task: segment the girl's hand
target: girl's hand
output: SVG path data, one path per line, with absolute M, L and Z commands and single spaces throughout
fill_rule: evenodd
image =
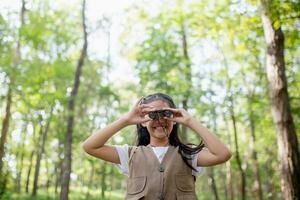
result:
M 147 114 L 148 112 L 153 110 L 153 107 L 146 104 L 142 104 L 143 98 L 142 96 L 136 103 L 133 107 L 128 113 L 123 116 L 123 118 L 125 121 L 127 125 L 129 125 L 140 124 L 151 120 L 148 116 Z
M 185 126 L 189 126 L 190 122 L 192 119 L 192 118 L 188 112 L 184 109 L 167 108 L 164 108 L 165 110 L 169 110 L 173 112 L 173 116 L 174 117 L 170 118 L 165 117 L 165 118 L 171 121 L 172 121 L 185 125 Z

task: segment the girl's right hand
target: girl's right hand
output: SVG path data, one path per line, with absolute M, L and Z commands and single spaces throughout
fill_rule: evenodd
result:
M 147 114 L 151 111 L 154 110 L 154 107 L 146 104 L 142 104 L 143 102 L 144 97 L 141 97 L 136 103 L 132 109 L 127 113 L 123 116 L 123 118 L 125 121 L 127 125 L 131 125 L 140 124 L 151 120 L 151 118 L 149 118 Z

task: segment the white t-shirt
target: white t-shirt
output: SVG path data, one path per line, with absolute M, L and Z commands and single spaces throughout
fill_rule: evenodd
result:
M 126 143 L 125 145 L 117 146 L 115 146 L 117 150 L 120 160 L 120 164 L 116 164 L 117 168 L 125 175 L 129 176 L 129 167 L 128 162 L 129 158 L 128 151 L 128 146 Z M 202 167 L 198 167 L 197 164 L 198 154 L 193 154 L 192 157 L 192 165 L 197 171 L 192 170 L 194 171 L 191 173 L 195 176 L 199 176 L 200 175 L 204 172 L 204 168 Z M 157 157 L 160 163 L 163 159 L 168 149 L 168 147 L 152 147 L 153 151 Z

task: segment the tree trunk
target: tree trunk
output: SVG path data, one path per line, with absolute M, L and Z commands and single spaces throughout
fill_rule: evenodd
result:
M 214 168 L 213 166 L 208 168 L 208 175 L 210 180 L 209 184 L 210 182 L 211 189 L 214 195 L 215 200 L 219 200 L 219 197 L 216 183 L 214 175 Z M 211 97 L 212 97 L 212 93 L 209 94 L 209 99 L 212 105 L 211 106 L 211 111 L 210 120 L 212 123 L 212 128 L 214 133 L 216 134 L 217 132 L 217 124 L 216 122 L 217 118 L 216 111 L 214 106 L 213 101 Z M 211 75 L 210 78 L 212 77 Z
M 90 174 L 90 176 L 88 182 L 88 191 L 87 191 L 85 199 L 88 200 L 90 199 L 90 195 L 89 190 L 92 186 L 93 181 L 94 177 L 94 175 L 95 167 L 93 162 L 91 162 L 91 166 L 92 168 Z
M 47 177 L 46 186 L 47 196 L 49 192 L 49 188 L 51 183 L 51 177 L 52 179 L 51 175 L 52 175 L 50 171 L 50 167 L 49 164 L 48 159 L 45 159 L 46 167 L 46 171 Z
M 260 174 L 259 165 L 257 157 L 257 152 L 255 148 L 256 137 L 255 134 L 255 123 L 253 114 L 252 103 L 252 95 L 248 97 L 248 109 L 250 124 L 250 130 L 251 134 L 250 139 L 251 156 L 253 161 L 254 171 L 255 177 L 255 181 L 254 185 L 257 197 L 258 200 L 263 200 L 262 184 L 261 183 Z
M 51 108 L 50 115 L 47 122 L 45 129 L 44 131 L 43 127 L 41 122 L 40 125 L 40 137 L 42 141 L 42 144 L 40 144 L 40 138 L 38 141 L 38 145 L 36 161 L 35 173 L 34 178 L 34 182 L 33 187 L 32 196 L 36 196 L 36 195 L 38 188 L 38 182 L 40 167 L 41 162 L 45 147 L 45 143 L 46 141 L 49 128 L 52 117 L 53 109 L 53 105 Z
M 59 195 L 58 194 L 58 188 L 61 183 L 62 175 L 62 161 L 60 158 L 58 163 L 57 161 L 56 165 L 55 163 L 56 167 L 54 171 L 56 176 L 55 183 L 55 194 Z
M 17 155 L 16 158 L 21 161 L 16 163 L 18 163 L 17 168 L 17 177 L 15 189 L 16 192 L 19 193 L 21 192 L 21 187 L 22 175 L 24 163 L 25 149 L 24 151 L 25 146 L 26 136 L 26 125 L 25 125 L 22 130 L 22 142 L 21 147 L 18 148 L 18 153 L 20 153 L 21 154 L 20 159 L 18 159 L 18 157 Z
M 284 35 L 280 26 L 276 28 L 274 27 L 274 23 L 269 15 L 270 11 L 268 6 L 271 2 L 267 1 L 267 5 L 260 0 L 262 8 L 261 16 L 262 20 L 265 38 L 267 46 L 267 75 L 269 83 L 272 106 L 272 110 L 273 120 L 276 126 L 278 150 L 280 163 L 281 179 L 281 188 L 285 200 L 291 200 L 300 199 L 300 158 L 298 146 L 298 142 L 295 127 L 291 113 L 289 101 L 288 89 L 285 72 L 284 51 Z
M 42 137 L 43 131 L 43 126 L 41 125 L 42 123 L 40 120 L 40 125 L 39 134 L 36 146 L 36 157 L 34 178 L 33 185 L 32 196 L 35 196 L 36 195 L 37 187 L 38 178 L 40 166 L 41 156 L 41 146 L 40 141 Z
M 113 167 L 110 168 L 109 177 L 111 177 L 111 181 L 110 182 L 111 184 L 109 185 L 110 189 L 109 187 L 110 191 L 114 191 L 116 188 L 115 177 Z
M 213 167 L 209 167 L 208 170 L 209 185 L 212 192 L 214 196 L 214 198 L 215 200 L 219 200 L 219 198 L 217 188 L 215 181 Z
M 0 143 L 0 179 L 3 180 L 1 177 L 3 176 L 1 175 L 5 173 L 1 172 L 3 171 L 3 167 L 4 163 L 3 164 L 3 159 L 5 155 L 5 147 L 4 147 L 6 140 L 8 132 L 10 116 L 11 114 L 10 108 L 11 110 L 11 104 L 12 100 L 11 95 L 12 90 L 11 87 L 12 87 L 10 83 L 9 85 L 7 97 L 6 106 L 6 113 L 2 123 L 2 127 Z
M 255 118 L 252 105 L 253 105 L 254 100 L 256 92 L 256 86 L 252 84 L 252 85 L 247 83 L 246 80 L 246 75 L 242 69 L 244 84 L 247 88 L 247 96 L 246 94 L 247 100 L 247 108 L 248 118 L 250 125 L 250 140 L 249 144 L 250 150 L 249 152 L 253 162 L 252 164 L 255 177 L 254 188 L 256 196 L 256 199 L 261 200 L 263 200 L 263 193 L 261 179 L 260 175 L 259 164 L 257 156 L 257 152 L 255 148 L 256 139 L 255 126 Z M 261 75 L 257 77 L 257 81 L 262 79 L 262 73 Z M 258 57 L 256 57 L 257 63 L 259 63 L 260 62 Z M 260 85 L 262 84 L 257 84 Z
M 2 126 L 0 142 L 0 179 L 1 180 L 5 180 L 1 178 L 3 170 L 3 159 L 5 155 L 5 146 L 7 135 L 8 135 L 11 112 L 12 95 L 15 79 L 13 72 L 12 74 L 7 74 L 10 76 L 7 95 L 6 107 L 6 111 L 5 116 L 2 122 Z M 21 24 L 19 30 L 19 34 L 16 48 L 15 53 L 15 57 L 13 65 L 14 65 L 14 68 L 17 68 L 17 66 L 20 62 L 20 50 L 21 46 L 20 41 L 20 30 L 22 27 L 24 23 L 25 7 L 25 0 L 22 0 L 22 5 L 21 9 L 20 18 Z M 2 185 L 3 186 L 0 181 L 0 189 Z
M 106 170 L 107 162 L 103 162 L 102 164 L 101 175 L 102 173 L 101 182 L 101 195 L 102 199 L 105 199 L 105 192 L 107 187 L 106 184 Z
M 227 176 L 226 184 L 228 188 L 228 193 L 225 186 L 225 189 L 226 199 L 234 200 L 234 193 L 232 181 L 232 171 L 231 164 L 230 162 L 226 162 L 226 178 Z M 230 134 L 229 125 L 224 112 L 222 112 L 222 116 L 224 120 L 227 134 L 228 143 L 230 147 L 232 146 Z
M 68 113 L 67 128 L 65 148 L 65 152 L 62 169 L 63 175 L 62 174 L 61 190 L 60 199 L 63 200 L 68 200 L 69 189 L 70 179 L 71 170 L 72 152 L 73 127 L 75 111 L 74 107 L 75 105 L 75 100 L 78 92 L 80 81 L 81 69 L 82 69 L 87 52 L 87 34 L 85 20 L 85 6 L 86 2 L 87 1 L 83 0 L 82 5 L 82 21 L 83 35 L 84 41 L 82 50 L 76 69 L 73 87 L 72 90 L 68 104 Z
M 226 164 L 226 173 L 227 181 L 226 181 L 228 189 L 228 192 L 225 191 L 226 197 L 226 199 L 234 200 L 234 193 L 232 179 L 233 176 L 232 173 L 233 175 L 232 171 L 231 164 L 232 163 L 228 162 Z
M 60 189 L 58 189 L 61 184 L 62 180 L 63 173 L 62 169 L 63 171 L 63 158 L 60 157 L 62 156 L 59 156 L 58 162 L 56 162 L 55 167 L 56 165 L 55 172 L 56 176 L 55 185 L 55 193 L 57 197 L 58 200 L 60 194 L 57 193 L 61 191 L 57 191 Z M 60 147 L 62 147 L 64 142 L 60 139 L 59 138 L 58 150 L 57 148 L 58 152 L 58 155 L 61 155 L 63 154 L 63 149 Z M 63 116 L 61 119 L 63 121 L 65 121 Z
M 6 193 L 7 184 L 9 176 L 8 177 L 8 172 L 5 172 L 2 176 L 2 177 L 1 181 L 2 185 L 0 188 L 0 196 L 1 198 L 3 194 L 4 196 L 5 191 Z
M 7 172 L 5 172 L 4 168 L 4 164 L 3 159 L 5 155 L 5 145 L 9 127 L 9 123 L 11 114 L 10 108 L 11 110 L 12 94 L 12 81 L 9 85 L 7 97 L 6 108 L 6 112 L 5 116 L 3 120 L 2 127 L 0 142 L 0 195 L 4 194 L 6 190 L 7 176 Z
M 239 173 L 240 171 L 241 179 L 241 190 L 240 188 L 241 194 L 241 199 L 245 200 L 246 198 L 246 176 L 244 170 L 242 169 L 242 165 L 239 153 L 239 148 L 237 135 L 236 120 L 234 110 L 233 104 L 234 105 L 233 99 L 231 93 L 229 97 L 230 103 L 230 116 L 232 121 L 234 132 L 235 151 L 235 157 L 237 162 Z
M 33 163 L 32 164 L 34 153 L 35 153 L 34 150 L 31 152 L 30 159 L 30 164 L 28 169 L 26 182 L 25 191 L 27 194 L 29 191 L 29 184 L 31 171 Z

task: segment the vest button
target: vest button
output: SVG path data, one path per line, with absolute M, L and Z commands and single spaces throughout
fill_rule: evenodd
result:
M 159 195 L 159 200 L 164 200 L 164 195 L 162 194 Z
M 159 167 L 159 172 L 164 172 L 164 167 L 162 166 Z

